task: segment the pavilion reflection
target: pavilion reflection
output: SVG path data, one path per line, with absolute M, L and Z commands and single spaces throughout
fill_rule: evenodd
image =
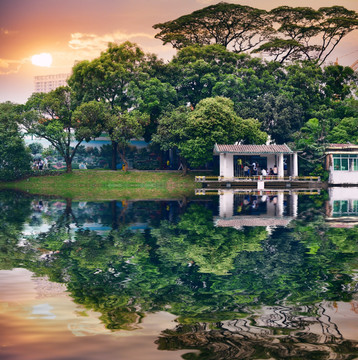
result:
M 293 219 L 297 217 L 298 209 L 298 193 L 289 191 L 268 191 L 252 192 L 233 190 L 219 190 L 219 215 L 213 219 L 217 227 L 232 227 L 239 229 L 245 226 L 262 226 L 270 228 L 278 226 L 287 226 Z

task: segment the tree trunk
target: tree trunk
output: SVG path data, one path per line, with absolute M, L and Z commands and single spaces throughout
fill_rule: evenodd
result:
M 112 158 L 111 169 L 113 170 L 117 170 L 117 150 L 118 144 L 117 142 L 112 140 Z
M 119 154 L 121 159 L 124 164 L 125 165 L 123 170 L 126 171 L 127 171 L 128 167 L 128 163 L 125 156 L 125 149 L 124 149 L 120 151 L 119 150 Z
M 65 159 L 66 161 L 66 173 L 71 173 L 72 171 L 72 161 L 69 159 Z
M 183 171 L 182 175 L 185 176 L 187 175 L 188 171 L 188 165 L 186 159 L 182 158 L 180 158 L 181 163 L 182 167 L 182 171 Z

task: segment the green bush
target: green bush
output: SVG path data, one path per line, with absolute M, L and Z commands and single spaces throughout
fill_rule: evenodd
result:
M 55 176 L 60 174 L 64 171 L 58 171 L 50 170 L 46 169 L 48 170 L 40 170 L 42 171 L 36 170 L 0 170 L 0 181 L 3 182 L 8 182 L 12 181 L 25 179 L 30 177 L 39 176 Z

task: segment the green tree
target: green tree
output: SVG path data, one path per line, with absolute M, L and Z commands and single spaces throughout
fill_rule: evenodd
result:
M 152 28 L 161 30 L 154 36 L 163 41 L 164 44 L 170 43 L 175 48 L 180 49 L 187 46 L 195 44 L 203 45 L 218 44 L 233 48 L 235 52 L 242 52 L 251 49 L 264 40 L 272 30 L 271 23 L 266 11 L 243 5 L 220 2 L 220 3 L 203 8 L 192 13 L 164 23 L 155 24 Z
M 149 115 L 143 114 L 136 110 L 121 112 L 119 108 L 115 108 L 116 115 L 112 115 L 106 122 L 106 129 L 109 129 L 110 138 L 116 145 L 122 161 L 125 165 L 125 170 L 129 169 L 125 154 L 125 150 L 131 139 L 135 138 L 137 139 L 143 136 L 144 132 L 144 127 L 149 121 Z
M 43 149 L 43 147 L 41 143 L 34 142 L 36 143 L 32 143 L 28 145 L 29 149 L 30 149 L 32 154 L 35 155 L 39 153 L 42 153 Z
M 159 144 L 161 149 L 166 150 L 176 148 L 179 150 L 184 174 L 186 174 L 187 168 L 187 162 L 192 166 L 200 166 L 212 160 L 212 154 L 215 143 L 228 144 L 238 141 L 246 143 L 263 144 L 267 139 L 267 134 L 260 130 L 260 123 L 254 119 L 241 119 L 234 111 L 234 103 L 229 99 L 220 97 L 202 99 L 193 111 L 186 107 L 179 107 L 167 113 L 160 118 L 157 132 L 153 137 L 153 142 Z
M 20 133 L 17 122 L 19 118 L 18 106 L 9 102 L 0 103 L 0 177 L 2 181 L 12 180 L 22 176 L 25 172 L 30 170 L 31 157 L 29 152 L 26 149 L 22 134 Z
M 226 144 L 232 144 L 238 141 L 248 143 L 263 144 L 267 139 L 267 133 L 258 130 L 260 126 L 257 120 L 253 119 L 248 119 L 244 120 L 235 114 L 233 102 L 229 99 L 221 97 L 203 99 L 189 115 L 186 133 L 186 140 L 178 145 L 181 155 L 188 160 L 192 166 L 201 166 L 212 159 L 212 153 L 215 143 Z
M 186 140 L 186 130 L 188 126 L 188 120 L 190 112 L 189 108 L 185 106 L 181 106 L 168 111 L 163 114 L 158 120 L 158 125 L 156 133 L 152 136 L 152 140 L 154 144 L 158 144 L 161 150 L 166 151 L 173 149 L 179 149 L 180 144 Z M 186 158 L 180 157 L 181 164 L 183 168 L 183 175 L 187 175 L 188 166 Z
M 358 144 L 358 117 L 350 117 L 348 118 L 343 118 L 337 125 L 333 127 L 329 133 L 328 138 L 329 143 L 347 143 Z
M 144 139 L 148 142 L 150 142 L 152 135 L 156 132 L 158 117 L 166 111 L 171 104 L 175 105 L 177 102 L 177 93 L 174 87 L 167 82 L 162 82 L 157 77 L 151 78 L 131 84 L 129 91 L 131 95 L 135 100 L 135 108 L 141 112 L 149 115 L 149 120 L 145 126 Z
M 132 88 L 136 88 L 141 81 L 148 81 L 151 73 L 161 66 L 153 55 L 146 54 L 135 44 L 127 41 L 120 45 L 110 43 L 107 50 L 101 53 L 99 57 L 91 61 L 81 61 L 73 67 L 73 72 L 68 82 L 71 87 L 75 91 L 78 101 L 89 101 L 93 100 L 109 104 L 113 116 L 119 117 L 121 113 L 124 113 L 130 109 L 137 107 L 138 94 Z M 117 155 L 118 145 L 114 137 L 112 137 L 112 170 L 117 170 Z M 107 131 L 111 137 L 113 129 L 110 122 Z M 117 109 L 121 109 L 119 113 Z
M 64 159 L 66 163 L 66 172 L 72 172 L 72 161 L 80 144 L 84 141 L 88 141 L 100 135 L 109 116 L 109 112 L 104 104 L 94 101 L 83 103 L 78 106 L 69 87 L 60 87 L 48 93 L 33 94 L 26 103 L 25 110 L 23 114 L 22 125 L 24 125 L 28 133 L 37 135 L 49 141 Z M 72 148 L 71 141 L 77 141 L 76 145 Z
M 298 7 L 280 6 L 270 11 L 273 23 L 277 24 L 276 33 L 267 41 L 253 51 L 267 53 L 275 60 L 280 62 L 297 60 L 298 59 L 315 61 L 322 65 L 327 58 L 346 35 L 352 31 L 358 28 L 358 15 L 355 11 L 347 9 L 341 6 L 323 7 L 317 10 L 307 7 Z
M 326 97 L 335 100 L 343 100 L 351 95 L 354 88 L 354 82 L 355 78 L 353 69 L 349 67 L 345 67 L 338 65 L 331 65 L 324 68 L 323 76 L 324 88 L 324 92 Z

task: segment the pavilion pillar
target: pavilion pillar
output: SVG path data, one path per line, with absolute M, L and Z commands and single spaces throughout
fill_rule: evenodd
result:
M 284 177 L 284 156 L 281 152 L 279 155 L 278 153 L 278 177 L 281 178 L 279 177 Z
M 297 217 L 298 211 L 298 195 L 297 193 L 293 193 L 290 195 L 291 199 L 291 215 L 295 218 Z
M 220 153 L 220 176 L 224 177 L 225 175 L 226 156 L 226 153 Z
M 283 192 L 279 192 L 277 195 L 277 210 L 276 215 L 277 217 L 281 217 L 283 216 L 284 208 L 284 194 Z
M 219 196 L 219 214 L 220 218 L 232 218 L 233 216 L 234 202 L 234 192 L 229 190 L 224 190 Z
M 294 152 L 293 157 L 293 169 L 292 176 L 297 177 L 298 175 L 298 156 L 297 152 Z

